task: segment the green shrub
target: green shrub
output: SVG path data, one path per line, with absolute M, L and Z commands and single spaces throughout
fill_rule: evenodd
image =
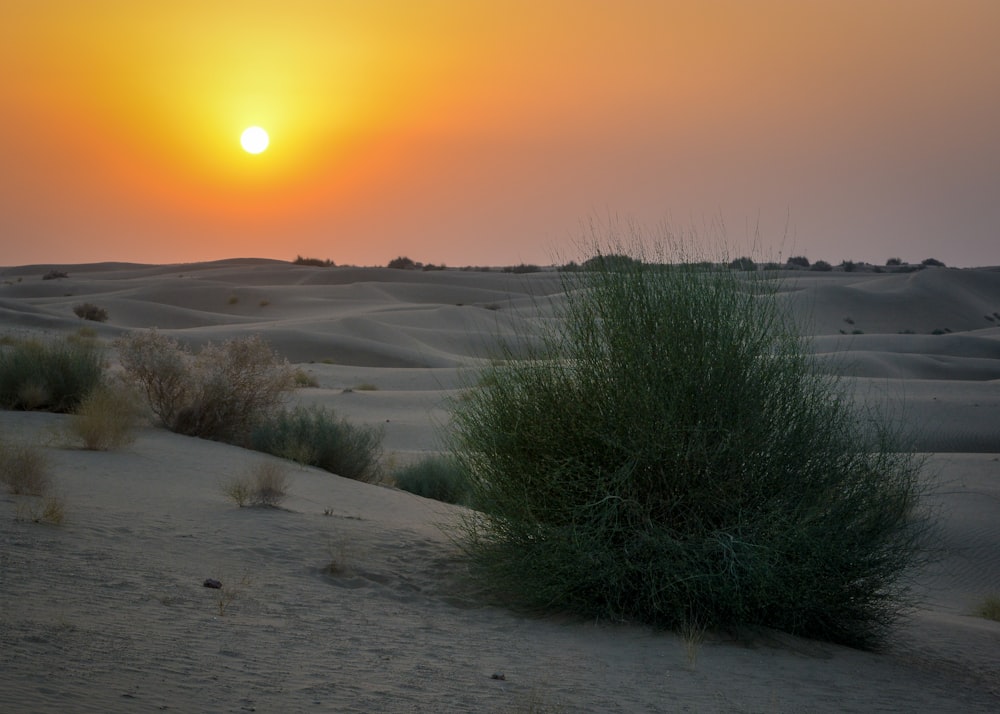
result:
M 468 488 L 467 478 L 459 463 L 453 458 L 437 456 L 431 456 L 402 468 L 393 475 L 397 488 L 425 497 L 449 503 L 460 504 L 467 504 Z
M 178 433 L 233 443 L 243 443 L 254 426 L 279 408 L 282 398 L 293 386 L 293 373 L 286 361 L 281 359 L 260 336 L 231 339 L 219 345 L 209 344 L 193 357 L 175 340 L 153 330 L 125 335 L 116 342 L 122 366 L 127 376 L 145 395 L 153 412 L 167 428 Z
M 454 406 L 454 454 L 469 478 L 471 502 L 482 510 L 465 520 L 461 533 L 475 572 L 507 600 L 531 607 L 566 609 L 588 616 L 630 619 L 672 627 L 768 626 L 800 635 L 859 646 L 876 645 L 906 605 L 905 571 L 919 559 L 927 524 L 921 504 L 920 460 L 901 451 L 881 421 L 846 400 L 834 378 L 819 373 L 775 296 L 775 286 L 750 274 L 635 262 L 630 268 L 566 273 L 561 320 L 550 324 L 542 347 L 513 346 L 508 357 L 527 349 L 531 358 L 494 363 L 480 387 Z
M 50 341 L 44 342 L 29 340 L 0 349 L 0 408 L 62 412 L 72 411 L 91 390 L 100 383 L 103 372 L 103 358 L 100 348 L 91 341 Z
M 372 482 L 378 478 L 381 450 L 382 430 L 373 427 L 357 426 L 339 418 L 329 409 L 297 407 L 290 410 L 283 410 L 260 422 L 250 434 L 249 447 L 253 449 L 326 470 L 341 476 L 365 482 Z

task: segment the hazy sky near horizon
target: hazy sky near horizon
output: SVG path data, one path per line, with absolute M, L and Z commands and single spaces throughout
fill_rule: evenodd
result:
M 550 262 L 578 258 L 584 222 L 614 214 L 651 225 L 666 220 L 677 232 L 695 227 L 713 252 L 724 239 L 730 253 L 755 252 L 762 260 L 797 255 L 833 262 L 937 259 L 956 266 L 1000 265 L 1000 60 L 994 47 L 1000 26 L 1000 2 L 985 0 L 302 0 L 262 1 L 2 0 L 0 15 L 0 265 L 107 261 L 184 262 L 233 257 L 315 257 L 362 265 L 382 264 L 399 255 L 452 266 Z M 238 144 L 243 128 L 259 124 L 271 134 L 268 151 L 250 156 Z M 706 227 L 725 223 L 724 238 Z

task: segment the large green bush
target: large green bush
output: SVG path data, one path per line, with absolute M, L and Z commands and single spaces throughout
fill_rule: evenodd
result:
M 258 423 L 250 435 L 248 446 L 253 449 L 296 461 L 303 464 L 318 467 L 344 477 L 367 482 L 378 480 L 381 452 L 382 431 L 376 427 L 358 426 L 338 417 L 329 409 L 297 407 L 290 410 L 279 411 Z
M 90 391 L 100 383 L 103 373 L 103 356 L 99 347 L 91 341 L 55 340 L 45 341 L 25 340 L 0 348 L 0 408 L 65 412 L 72 411 Z
M 777 301 L 774 288 L 763 277 L 680 265 L 597 260 L 590 271 L 566 273 L 563 312 L 528 358 L 496 361 L 476 390 L 455 406 L 454 454 L 470 478 L 471 500 L 480 510 L 465 520 L 463 537 L 477 572 L 493 590 L 523 605 L 678 627 L 769 626 L 800 635 L 860 646 L 876 645 L 906 605 L 905 571 L 919 558 L 926 522 L 921 505 L 920 460 L 899 451 L 888 428 L 842 396 L 836 380 L 817 371 L 802 341 Z

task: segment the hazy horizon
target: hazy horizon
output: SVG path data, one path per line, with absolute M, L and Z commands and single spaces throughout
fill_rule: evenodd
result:
M 723 222 L 729 254 L 882 264 L 892 256 L 914 263 L 930 257 L 963 267 L 999 265 L 1000 108 L 992 37 L 1000 23 L 1000 4 L 986 0 L 929 1 L 628 0 L 612 5 L 564 0 L 323 2 L 312 0 L 143 4 L 113 0 L 9 0 L 0 14 L 0 157 L 0 265 L 119 261 L 163 264 L 252 256 L 291 260 L 297 255 L 331 259 L 338 264 L 383 265 L 398 255 L 448 266 L 550 264 L 578 258 L 586 222 L 616 214 L 651 226 L 665 220 L 677 231 L 698 230 L 710 255 L 723 237 L 710 227 Z M 251 124 L 266 128 L 272 144 L 258 156 L 243 152 L 238 137 Z

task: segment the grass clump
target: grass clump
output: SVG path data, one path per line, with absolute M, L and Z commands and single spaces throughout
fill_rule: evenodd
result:
M 905 571 L 919 559 L 926 530 L 919 459 L 902 452 L 882 422 L 846 400 L 833 377 L 819 373 L 792 324 L 775 299 L 776 287 L 758 274 L 696 269 L 661 261 L 612 265 L 598 261 L 593 270 L 564 274 L 564 307 L 538 347 L 527 346 L 530 358 L 495 364 L 480 388 L 454 407 L 454 452 L 469 479 L 472 503 L 482 511 L 465 520 L 462 535 L 476 572 L 494 590 L 525 606 L 569 610 L 588 616 L 635 620 L 673 628 L 767 626 L 802 636 L 865 647 L 878 644 L 906 605 Z
M 38 447 L 25 443 L 0 441 L 0 481 L 12 495 L 43 496 L 49 492 L 52 484 L 48 471 L 48 465 L 43 452 Z
M 1000 596 L 987 596 L 980 605 L 976 608 L 975 613 L 977 616 L 995 621 L 1000 622 Z
M 26 340 L 0 350 L 0 407 L 9 409 L 66 412 L 74 410 L 88 393 L 100 383 L 103 372 L 103 357 L 99 346 L 93 342 L 84 340 L 46 341 Z
M 373 482 L 379 478 L 382 431 L 378 428 L 355 425 L 337 417 L 330 409 L 297 407 L 280 411 L 261 421 L 251 433 L 248 446 L 253 449 L 326 470 L 341 476 L 365 482 Z
M 460 464 L 454 459 L 447 456 L 431 456 L 399 469 L 394 475 L 394 481 L 398 488 L 424 497 L 455 504 L 467 504 L 468 488 L 467 477 Z
M 152 330 L 124 336 L 117 341 L 120 361 L 128 379 L 145 395 L 154 414 L 167 428 L 177 433 L 233 443 L 243 443 L 254 427 L 280 407 L 281 400 L 293 384 L 292 369 L 258 336 L 231 339 L 221 344 L 209 344 L 193 357 L 175 340 Z
M 106 451 L 121 448 L 134 442 L 138 411 L 134 393 L 121 384 L 102 384 L 88 393 L 75 410 L 68 428 L 71 434 L 82 442 L 84 448 L 88 450 Z
M 224 484 L 223 489 L 224 494 L 240 507 L 262 507 L 277 508 L 286 497 L 289 483 L 289 478 L 282 465 L 272 462 L 260 462 L 254 468 L 249 476 L 236 477 Z

